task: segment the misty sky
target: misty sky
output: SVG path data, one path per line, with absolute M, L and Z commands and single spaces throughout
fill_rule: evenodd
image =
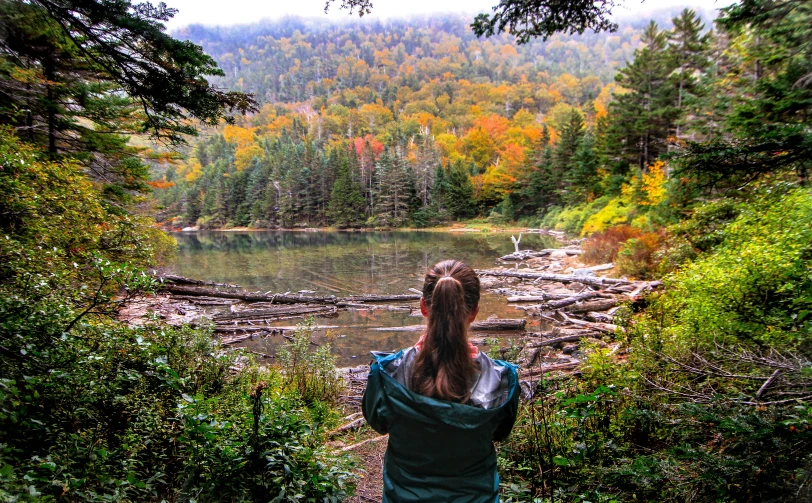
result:
M 277 18 L 289 15 L 335 20 L 346 19 L 348 15 L 347 11 L 340 10 L 334 3 L 329 14 L 324 14 L 324 0 L 164 0 L 169 6 L 180 10 L 172 21 L 167 24 L 170 30 L 191 24 L 227 25 L 253 23 L 265 18 Z M 494 5 L 498 4 L 500 0 L 373 0 L 373 18 L 406 17 L 418 14 L 443 13 L 473 13 L 487 11 Z M 732 0 L 644 0 L 626 0 L 623 5 L 615 9 L 615 16 L 644 14 L 661 8 L 683 6 L 705 9 L 720 8 L 732 3 Z M 340 0 L 336 0 L 336 4 L 340 4 Z

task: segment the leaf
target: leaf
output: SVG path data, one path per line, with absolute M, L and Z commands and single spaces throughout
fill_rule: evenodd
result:
M 568 459 L 563 457 L 564 456 L 557 455 L 553 457 L 553 463 L 559 466 L 568 466 L 570 463 Z

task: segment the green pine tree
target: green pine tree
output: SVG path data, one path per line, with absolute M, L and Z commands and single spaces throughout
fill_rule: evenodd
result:
M 339 170 L 331 192 L 328 211 L 328 215 L 331 223 L 337 227 L 353 227 L 360 224 L 363 216 L 364 199 L 361 187 L 353 178 L 351 174 L 349 159 L 345 156 L 341 161 Z
M 635 50 L 633 61 L 619 71 L 615 78 L 616 82 L 629 91 L 615 96 L 610 106 L 612 121 L 608 131 L 609 137 L 607 143 L 610 147 L 610 157 L 622 163 L 637 165 L 642 172 L 661 154 L 666 151 L 667 139 L 672 132 L 677 114 L 676 103 L 676 88 L 668 79 L 674 68 L 673 59 L 668 56 L 666 32 L 659 31 L 656 23 L 652 21 L 645 30 L 641 40 L 645 47 Z
M 456 219 L 464 219 L 473 217 L 476 213 L 476 204 L 474 198 L 474 194 L 473 185 L 466 169 L 462 161 L 458 161 L 453 166 L 449 167 L 447 175 L 448 185 L 448 189 L 445 198 L 445 203 L 450 214 Z

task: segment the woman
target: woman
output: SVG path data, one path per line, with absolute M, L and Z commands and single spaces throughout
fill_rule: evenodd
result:
M 480 293 L 479 279 L 471 268 L 459 261 L 449 260 L 434 265 L 426 274 L 420 304 L 422 313 L 428 320 L 426 332 L 413 347 L 385 356 L 378 356 L 372 366 L 363 400 L 363 412 L 368 423 L 378 432 L 389 436 L 383 471 L 383 503 L 417 502 L 498 503 L 499 480 L 496 468 L 496 454 L 492 441 L 504 439 L 511 430 L 516 417 L 519 395 L 518 375 L 511 364 L 492 360 L 467 341 L 468 326 L 477 316 Z

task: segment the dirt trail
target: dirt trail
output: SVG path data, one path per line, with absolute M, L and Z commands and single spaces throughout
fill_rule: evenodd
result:
M 361 464 L 360 468 L 365 472 L 360 474 L 363 478 L 359 480 L 354 496 L 346 500 L 349 503 L 366 503 L 375 502 L 380 503 L 382 498 L 382 481 L 383 461 L 387 443 L 384 441 L 376 441 L 367 443 L 355 450 L 355 454 L 360 458 Z

